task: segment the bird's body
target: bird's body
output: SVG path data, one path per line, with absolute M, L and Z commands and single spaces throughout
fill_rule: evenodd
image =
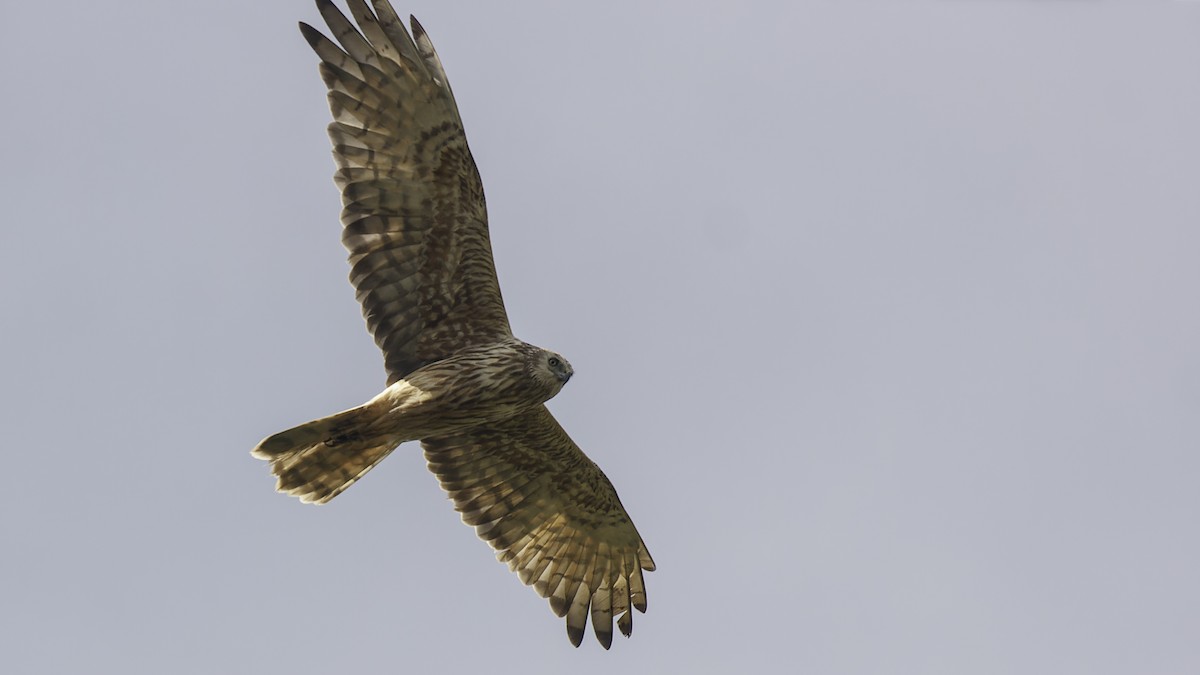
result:
M 515 339 L 465 349 L 445 359 L 434 362 L 389 385 L 383 392 L 361 406 L 280 432 L 263 440 L 252 452 L 255 457 L 272 461 L 272 470 L 279 476 L 278 489 L 308 502 L 325 503 L 343 491 L 401 443 L 441 436 L 508 418 L 547 401 L 560 391 L 574 371 L 561 356 Z
M 307 502 L 324 503 L 340 494 L 403 442 L 420 440 L 429 464 L 466 522 L 497 551 L 497 557 L 550 602 L 553 612 L 566 618 L 568 637 L 578 647 L 589 615 L 598 640 L 608 649 L 614 621 L 626 637 L 632 632 L 632 608 L 646 611 L 643 574 L 656 566 L 608 479 L 556 422 L 543 403 L 557 394 L 574 372 L 563 357 L 514 338 L 504 307 L 492 258 L 482 186 L 442 64 L 422 27 L 413 19 L 411 36 L 386 0 L 347 0 L 358 29 L 328 0 L 316 2 L 338 45 L 303 22 L 300 30 L 318 56 L 334 121 L 329 128 L 343 201 L 342 242 L 350 250 L 351 278 L 368 327 L 384 354 L 389 386 L 364 405 L 269 436 L 252 451 L 278 475 L 277 488 Z

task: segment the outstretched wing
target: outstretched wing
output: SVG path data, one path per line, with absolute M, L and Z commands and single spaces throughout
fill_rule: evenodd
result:
M 557 616 L 565 616 L 569 639 L 578 647 L 590 612 L 594 633 L 606 649 L 611 645 L 614 614 L 618 617 L 617 626 L 626 637 L 632 633 L 632 607 L 644 612 L 647 604 L 642 572 L 654 570 L 656 566 L 607 477 L 574 443 L 545 407 L 539 406 L 514 417 L 449 436 L 421 441 L 429 464 L 467 523 L 498 552 L 496 556 L 548 601 Z
M 305 23 L 299 24 L 303 35 L 321 59 L 320 73 L 329 90 L 328 99 L 335 121 L 328 128 L 338 169 L 334 178 L 343 195 L 343 243 L 350 250 L 351 279 L 370 331 L 384 354 L 390 384 L 427 363 L 445 358 L 463 347 L 491 343 L 512 335 L 493 266 L 483 189 L 442 64 L 422 27 L 412 18 L 413 41 L 387 0 L 372 0 L 373 13 L 363 0 L 347 0 L 362 33 L 328 0 L 317 0 L 317 5 L 339 46 Z

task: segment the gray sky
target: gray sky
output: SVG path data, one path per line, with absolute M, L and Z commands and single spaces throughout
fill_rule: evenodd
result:
M 517 335 L 567 355 L 578 374 L 550 408 L 615 483 L 660 567 L 647 578 L 650 611 L 607 654 L 590 638 L 576 651 L 543 600 L 521 585 L 459 519 L 410 443 L 328 507 L 308 507 L 272 491 L 274 479 L 247 451 L 268 433 L 363 402 L 383 386 L 382 360 L 363 327 L 340 244 L 323 86 L 295 21 L 321 21 L 309 1 L 67 3 L 9 2 L 0 29 L 5 161 L 0 164 L 0 303 L 7 318 L 0 364 L 8 488 L 0 493 L 0 670 L 7 673 L 500 672 L 1096 674 L 1200 672 L 1200 442 L 1200 188 L 1200 3 L 1058 1 L 682 3 L 411 3 L 443 56 L 486 185 L 498 271 Z

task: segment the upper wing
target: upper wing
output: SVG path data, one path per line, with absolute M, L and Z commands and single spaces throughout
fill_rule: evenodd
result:
M 423 28 L 412 18 L 413 41 L 387 0 L 373 0 L 374 14 L 363 0 L 347 0 L 362 33 L 328 0 L 317 0 L 317 5 L 339 46 L 305 23 L 299 24 L 303 35 L 321 59 L 320 73 L 329 90 L 328 98 L 334 121 L 328 129 L 337 166 L 335 181 L 343 192 L 343 244 L 350 250 L 351 278 L 370 331 L 383 352 L 391 383 L 423 365 L 443 358 L 463 347 L 492 342 L 512 335 L 496 277 L 489 238 L 483 189 L 444 70 Z
M 617 614 L 620 631 L 627 636 L 632 632 L 631 606 L 645 612 L 646 600 L 642 571 L 653 571 L 656 566 L 612 486 L 598 466 L 585 456 L 543 405 L 511 418 L 446 437 L 422 440 L 428 462 L 467 523 L 498 552 L 497 556 L 548 601 L 556 615 L 565 617 L 569 637 L 576 646 L 580 644 L 589 611 L 596 636 L 606 649 L 611 645 L 613 616 Z

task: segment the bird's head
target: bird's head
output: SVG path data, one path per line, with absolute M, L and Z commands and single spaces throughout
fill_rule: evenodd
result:
M 549 373 L 563 385 L 570 379 L 574 372 L 568 361 L 558 354 L 544 349 L 544 364 Z
M 524 354 L 525 371 L 540 394 L 542 401 L 548 400 L 558 394 L 574 372 L 569 362 L 559 354 L 526 343 L 521 347 Z

